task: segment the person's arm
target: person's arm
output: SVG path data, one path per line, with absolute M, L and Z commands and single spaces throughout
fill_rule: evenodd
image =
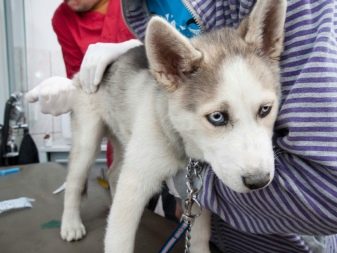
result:
M 288 11 L 286 27 L 285 49 L 281 63 L 282 71 L 282 103 L 275 134 L 275 142 L 276 170 L 273 182 L 266 188 L 246 194 L 238 194 L 227 188 L 214 174 L 210 167 L 206 171 L 204 177 L 204 189 L 199 197 L 202 205 L 219 215 L 223 220 L 231 226 L 242 231 L 271 234 L 280 233 L 286 234 L 295 233 L 311 235 L 318 234 L 333 234 L 337 232 L 337 126 L 337 116 L 336 112 L 337 102 L 337 72 L 335 68 L 337 55 L 336 36 L 336 19 L 333 0 L 315 4 L 297 0 L 290 0 L 288 4 Z M 307 24 L 303 30 L 303 23 Z

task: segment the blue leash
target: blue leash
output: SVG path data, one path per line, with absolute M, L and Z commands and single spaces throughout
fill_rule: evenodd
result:
M 175 230 L 170 236 L 169 238 L 165 243 L 159 252 L 160 253 L 169 253 L 174 247 L 179 240 L 183 237 L 187 230 L 190 225 L 191 224 L 189 224 L 183 220 L 178 224 L 178 226 Z

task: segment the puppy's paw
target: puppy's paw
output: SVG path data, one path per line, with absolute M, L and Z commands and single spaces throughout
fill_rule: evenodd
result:
M 68 242 L 73 241 L 79 240 L 83 238 L 86 234 L 86 230 L 84 226 L 81 221 L 82 220 L 75 219 L 71 220 L 63 219 L 62 221 L 61 230 L 60 234 L 62 239 L 68 241 Z

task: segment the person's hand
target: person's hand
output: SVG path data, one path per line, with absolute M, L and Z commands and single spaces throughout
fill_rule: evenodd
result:
M 84 91 L 88 93 L 92 93 L 96 91 L 105 71 L 106 67 L 114 61 L 121 55 L 130 49 L 134 47 L 142 45 L 140 41 L 135 39 L 131 39 L 131 40 L 120 43 L 98 43 L 89 45 L 89 46 L 82 62 L 79 75 L 80 83 L 81 87 Z
M 76 91 L 76 87 L 72 84 L 72 80 L 63 77 L 59 77 L 55 76 L 47 79 L 43 81 L 38 85 L 34 88 L 26 93 L 25 96 L 26 101 L 30 103 L 39 102 L 40 106 L 41 112 L 45 114 L 50 114 L 56 116 L 66 113 L 72 110 L 73 97 Z

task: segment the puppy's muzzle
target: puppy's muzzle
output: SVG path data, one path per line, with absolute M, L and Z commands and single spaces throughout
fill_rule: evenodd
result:
M 269 183 L 271 179 L 270 177 L 270 173 L 264 173 L 266 174 L 261 174 L 242 176 L 242 179 L 245 186 L 251 190 L 259 189 L 265 187 Z

